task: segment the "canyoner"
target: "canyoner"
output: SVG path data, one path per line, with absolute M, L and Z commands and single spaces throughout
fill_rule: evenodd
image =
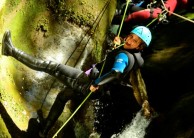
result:
M 89 97 L 93 92 L 93 96 L 90 98 L 96 98 L 95 96 L 101 95 L 102 91 L 110 91 L 114 96 L 114 90 L 119 88 L 122 96 L 122 89 L 131 89 L 129 81 L 129 72 L 133 69 L 137 69 L 143 65 L 143 59 L 140 52 L 145 48 L 149 46 L 152 38 L 151 31 L 147 27 L 143 26 L 136 26 L 130 31 L 128 36 L 123 39 L 117 35 L 114 40 L 114 46 L 118 46 L 122 45 L 124 46 L 107 54 L 105 62 L 110 58 L 112 62 L 108 62 L 109 64 L 103 64 L 102 71 L 100 74 L 93 67 L 92 72 L 88 77 L 84 71 L 73 67 L 62 64 L 57 63 L 53 61 L 46 61 L 32 56 L 16 48 L 13 44 L 11 38 L 11 31 L 8 30 L 4 33 L 2 41 L 2 55 L 7 56 L 14 58 L 28 67 L 34 70 L 45 72 L 54 77 L 58 80 L 65 85 L 64 89 L 58 94 L 54 102 L 46 119 L 44 119 L 40 122 L 41 128 L 39 132 L 39 137 L 47 137 L 47 134 L 63 111 L 65 104 L 66 106 L 67 101 L 75 99 L 78 97 L 84 99 L 83 101 L 67 121 L 71 119 L 76 112 Z M 54 135 L 56 136 L 58 132 Z
M 56 99 L 51 109 L 47 118 L 42 123 L 42 128 L 40 132 L 40 137 L 46 137 L 49 131 L 56 121 L 62 112 L 67 101 L 76 97 L 82 97 L 91 93 L 91 92 L 95 92 L 95 94 L 99 93 L 94 91 L 99 91 L 103 86 L 103 88 L 114 89 L 113 87 L 129 87 L 122 84 L 120 78 L 127 76 L 124 72 L 131 70 L 135 65 L 135 57 L 127 51 L 137 52 L 142 50 L 147 47 L 150 43 L 152 38 L 150 30 L 146 27 L 142 26 L 138 26 L 131 31 L 129 35 L 125 40 L 125 43 L 123 47 L 124 52 L 119 52 L 116 56 L 114 60 L 114 64 L 112 65 L 112 69 L 102 75 L 101 77 L 97 78 L 94 76 L 87 76 L 84 71 L 65 65 L 56 63 L 52 61 L 45 61 L 34 57 L 25 53 L 25 52 L 18 49 L 13 45 L 11 38 L 11 32 L 7 30 L 4 34 L 2 42 L 2 54 L 6 56 L 10 56 L 16 59 L 30 68 L 35 70 L 44 72 L 49 74 L 57 79 L 67 86 L 58 94 Z M 117 36 L 117 43 L 119 43 L 120 38 L 119 40 Z M 138 58 L 142 59 L 140 53 Z M 138 63 L 140 67 L 142 62 Z

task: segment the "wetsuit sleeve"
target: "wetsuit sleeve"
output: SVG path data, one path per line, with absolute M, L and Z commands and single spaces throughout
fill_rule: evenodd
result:
M 125 68 L 128 66 L 128 56 L 124 53 L 120 53 L 116 56 L 115 61 L 113 65 L 112 70 L 113 70 L 123 73 Z
M 112 81 L 116 79 L 119 79 L 121 74 L 123 73 L 125 68 L 127 67 L 129 63 L 128 62 L 128 56 L 124 53 L 120 53 L 116 56 L 115 61 L 111 70 L 109 71 L 111 72 L 106 73 L 106 74 L 99 78 L 94 81 L 94 85 L 102 85 Z

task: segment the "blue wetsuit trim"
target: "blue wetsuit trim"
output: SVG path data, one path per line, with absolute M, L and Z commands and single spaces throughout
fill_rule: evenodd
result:
M 128 56 L 124 53 L 120 53 L 115 57 L 115 61 L 114 64 L 112 68 L 112 70 L 118 71 L 122 73 L 123 73 L 125 68 L 128 66 L 128 61 L 129 63 L 128 58 Z
M 115 57 L 115 61 L 111 70 L 109 70 L 111 71 L 105 74 L 99 78 L 96 79 L 94 83 L 94 84 L 98 84 L 102 79 L 103 78 L 107 75 L 113 70 L 117 71 L 115 72 L 119 72 L 123 73 L 125 68 L 127 67 L 129 63 L 128 64 L 129 60 L 128 62 L 128 56 L 124 53 L 120 53 Z

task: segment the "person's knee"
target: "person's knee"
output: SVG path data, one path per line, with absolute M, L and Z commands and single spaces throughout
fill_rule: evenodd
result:
M 71 99 L 75 96 L 74 91 L 73 93 L 72 89 L 68 88 L 69 89 L 65 89 L 58 94 L 56 99 L 62 102 L 66 102 Z

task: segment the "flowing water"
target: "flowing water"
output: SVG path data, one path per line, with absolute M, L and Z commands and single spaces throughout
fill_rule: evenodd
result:
M 151 119 L 147 119 L 143 116 L 141 114 L 141 109 L 132 120 L 130 124 L 123 130 L 124 131 L 118 134 L 114 134 L 111 138 L 144 138 L 145 134 L 146 134 L 145 130 L 151 121 Z

